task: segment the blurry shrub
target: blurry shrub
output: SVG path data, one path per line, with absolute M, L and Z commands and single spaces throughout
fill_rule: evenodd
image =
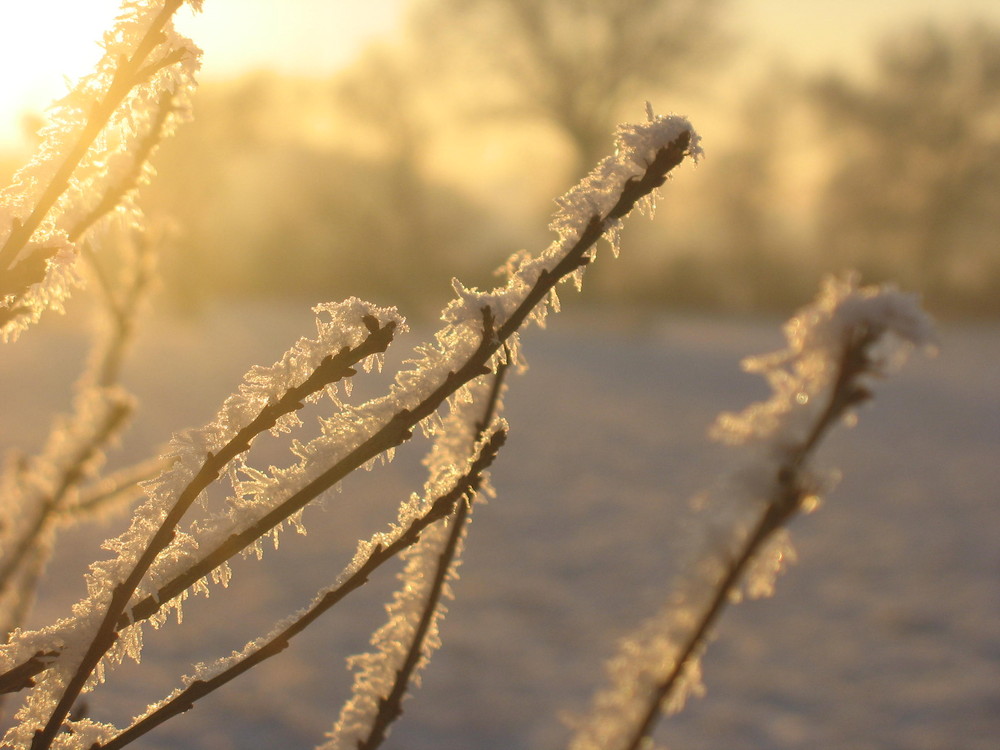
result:
M 812 92 L 824 118 L 831 149 L 837 154 L 837 165 L 824 194 L 820 217 L 820 249 L 840 263 L 855 265 L 874 278 L 893 277 L 922 291 L 934 308 L 966 312 L 1000 312 L 1000 255 L 996 241 L 1000 227 L 1000 29 L 979 23 L 957 29 L 926 25 L 889 38 L 879 48 L 873 77 L 868 81 L 833 74 L 814 84 Z
M 165 148 L 157 179 L 145 203 L 150 213 L 167 215 L 180 226 L 172 256 L 165 264 L 169 287 L 176 299 L 188 306 L 203 301 L 207 295 L 304 296 L 315 300 L 351 294 L 402 301 L 416 310 L 437 306 L 451 291 L 439 285 L 445 269 L 469 270 L 464 244 L 487 224 L 484 212 L 456 189 L 412 173 L 390 159 L 350 152 L 335 143 L 325 143 L 302 132 L 317 116 L 330 118 L 330 111 L 316 111 L 317 101 L 328 89 L 324 82 L 298 82 L 260 76 L 225 86 L 202 89 L 198 118 Z M 298 96 L 280 96 L 286 86 Z

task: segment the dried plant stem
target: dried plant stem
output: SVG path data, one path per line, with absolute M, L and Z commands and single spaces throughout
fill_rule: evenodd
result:
M 78 139 L 57 169 L 28 217 L 14 225 L 10 234 L 0 249 L 0 276 L 13 265 L 20 251 L 26 246 L 44 218 L 67 188 L 73 174 L 97 137 L 130 91 L 145 78 L 148 56 L 162 40 L 163 29 L 185 0 L 165 0 L 163 8 L 153 21 L 131 57 L 122 60 L 104 97 L 94 106 Z
M 15 628 L 20 627 L 28 615 L 34 603 L 38 585 L 49 557 L 48 551 L 36 546 L 29 551 L 18 572 L 19 578 L 17 587 L 21 593 L 6 622 L 2 624 L 4 641 L 8 638 Z M 0 700 L 6 696 L 0 695 Z
M 82 516 L 102 513 L 108 506 L 126 503 L 141 493 L 139 483 L 153 479 L 170 465 L 170 461 L 162 458 L 153 458 L 124 468 L 104 477 L 94 484 L 82 489 L 80 498 L 72 505 L 63 509 L 62 515 Z
M 164 90 L 161 94 L 158 108 L 148 134 L 139 144 L 130 171 L 115 184 L 111 185 L 95 207 L 68 231 L 67 240 L 75 244 L 96 222 L 119 206 L 126 195 L 139 186 L 143 171 L 149 161 L 153 151 L 163 139 L 164 129 L 169 115 L 173 110 L 173 93 Z M 0 324 L 17 315 L 23 308 L 15 302 L 25 294 L 31 285 L 42 279 L 46 271 L 46 261 L 54 251 L 49 248 L 37 251 L 27 259 L 17 264 L 5 277 L 0 273 L 0 290 L 5 295 L 13 295 L 14 302 L 9 302 L 7 310 L 0 310 Z M 129 333 L 133 321 L 127 314 L 127 304 L 118 305 L 110 283 L 88 244 L 83 244 L 79 249 L 81 255 L 90 260 L 101 289 L 110 303 L 110 307 L 117 327 Z M 108 378 L 102 376 L 101 383 Z
M 366 739 L 358 742 L 357 750 L 376 750 L 386 738 L 389 727 L 403 714 L 402 701 L 424 652 L 424 644 L 439 607 L 447 576 L 452 569 L 471 510 L 471 503 L 461 503 L 450 520 L 449 535 L 438 557 L 425 602 L 402 664 L 398 670 L 391 690 L 379 702 L 379 708 Z M 480 439 L 491 422 L 498 405 L 508 364 L 503 364 L 498 367 L 491 384 L 483 417 L 477 424 L 476 440 Z
M 49 558 L 49 551 L 37 545 L 30 550 L 22 563 L 18 572 L 17 588 L 20 593 L 3 622 L 0 622 L 0 632 L 5 643 L 13 631 L 23 624 L 35 603 L 38 590 L 38 586 L 43 574 L 44 568 Z M 8 696 L 0 693 L 0 721 L 4 718 L 5 703 Z
M 772 496 L 759 519 L 717 585 L 711 600 L 678 653 L 671 671 L 654 687 L 644 713 L 625 746 L 626 750 L 639 750 L 646 746 L 657 721 L 692 660 L 704 646 L 708 636 L 752 561 L 774 533 L 788 524 L 801 511 L 804 500 L 812 493 L 802 472 L 808 459 L 828 431 L 843 418 L 847 411 L 870 397 L 869 391 L 858 383 L 858 377 L 870 371 L 869 348 L 881 335 L 881 330 L 863 326 L 852 332 L 844 343 L 837 374 L 827 405 L 803 441 L 790 450 L 787 458 L 776 471 Z
M 57 518 L 65 516 L 71 493 L 86 477 L 86 468 L 122 431 L 133 409 L 131 401 L 123 395 L 113 395 L 110 389 L 118 384 L 121 369 L 134 326 L 139 305 L 149 287 L 149 258 L 153 253 L 141 235 L 136 241 L 135 271 L 119 298 L 109 281 L 100 274 L 106 313 L 111 323 L 111 333 L 106 340 L 95 342 L 89 364 L 78 381 L 77 390 L 82 394 L 97 388 L 106 389 L 103 397 L 109 406 L 103 420 L 78 447 L 76 454 L 62 467 L 62 475 L 55 489 L 46 497 L 38 499 L 35 519 L 24 531 L 16 543 L 12 544 L 0 567 L 0 595 L 3 595 L 31 552 L 34 575 L 21 578 L 18 586 L 22 593 L 19 611 L 7 625 L 11 628 L 19 626 L 33 599 L 30 595 L 49 556 L 48 551 L 39 546 L 39 541 Z
M 120 240 L 121 247 L 131 249 L 131 276 L 123 291 L 117 292 L 100 262 L 87 245 L 82 248 L 83 255 L 89 260 L 101 290 L 111 330 L 103 349 L 91 369 L 94 381 L 100 386 L 107 387 L 119 382 L 127 348 L 132 339 L 140 307 L 151 287 L 158 249 L 158 239 L 151 240 L 147 232 L 130 232 L 126 228 Z
M 252 441 L 259 434 L 273 427 L 281 417 L 300 409 L 308 396 L 343 378 L 355 374 L 353 366 L 368 356 L 385 351 L 393 335 L 395 323 L 391 321 L 383 326 L 374 317 L 366 316 L 362 319 L 369 331 L 369 336 L 358 346 L 352 349 L 346 347 L 337 354 L 328 356 L 303 383 L 288 390 L 279 400 L 264 407 L 255 419 L 242 429 L 215 455 L 210 454 L 195 476 L 180 494 L 127 577 L 114 588 L 103 620 L 44 728 L 35 732 L 31 750 L 41 750 L 50 746 L 59 728 L 95 667 L 117 638 L 117 623 L 142 579 L 157 557 L 174 538 L 176 527 L 190 506 L 205 489 L 215 481 L 231 460 L 249 449 Z
M 379 709 L 366 738 L 358 743 L 357 750 L 376 750 L 385 739 L 390 725 L 402 715 L 402 701 L 409 687 L 410 682 L 422 655 L 423 645 L 435 617 L 448 573 L 455 558 L 469 515 L 469 504 L 461 503 L 450 521 L 450 530 L 444 547 L 439 555 L 425 604 L 402 665 L 397 672 L 392 689 L 379 702 Z
M 454 512 L 466 507 L 465 502 L 474 495 L 480 485 L 482 473 L 491 465 L 506 439 L 506 432 L 500 429 L 493 433 L 467 471 L 447 493 L 435 499 L 425 513 L 412 521 L 403 533 L 389 546 L 375 544 L 365 559 L 348 578 L 334 588 L 329 589 L 289 625 L 268 638 L 264 644 L 207 680 L 194 680 L 185 689 L 111 740 L 103 744 L 95 744 L 90 750 L 115 750 L 126 746 L 169 719 L 191 709 L 195 702 L 288 647 L 290 640 L 349 594 L 365 584 L 372 572 L 418 541 L 422 532 L 428 527 Z
M 125 403 L 119 403 L 109 410 L 104 421 L 87 442 L 80 446 L 76 454 L 63 470 L 58 484 L 49 497 L 40 500 L 35 518 L 15 544 L 11 545 L 11 552 L 4 557 L 0 570 L 0 595 L 4 594 L 29 552 L 35 549 L 37 541 L 61 508 L 70 490 L 77 485 L 84 476 L 84 468 L 120 430 L 131 412 L 131 407 Z
M 154 614 L 168 601 L 175 597 L 368 461 L 407 440 L 418 423 L 433 414 L 445 399 L 473 378 L 490 372 L 487 366 L 494 354 L 523 324 L 535 307 L 541 304 L 559 281 L 590 262 L 589 251 L 606 230 L 631 211 L 637 201 L 663 184 L 668 173 L 684 160 L 691 142 L 691 131 L 683 131 L 670 143 L 658 150 L 641 178 L 630 178 L 623 187 L 621 196 L 606 216 L 592 216 L 578 239 L 552 270 L 542 271 L 524 299 L 499 328 L 495 328 L 493 316 L 488 307 L 483 310 L 484 334 L 481 342 L 462 367 L 448 375 L 440 385 L 414 409 L 400 411 L 371 437 L 305 487 L 291 496 L 244 531 L 234 535 L 182 574 L 133 607 L 128 615 L 121 615 L 129 601 L 116 590 L 109 612 L 117 611 L 116 621 L 104 621 L 77 675 L 66 692 L 78 695 L 86 678 L 81 672 L 90 673 L 115 640 L 115 632 Z M 28 686 L 25 680 L 47 668 L 48 658 L 39 654 L 0 677 L 0 692 L 16 691 Z M 58 727 L 54 714 L 45 731 L 48 744 Z M 60 723 L 68 712 L 72 700 L 59 702 Z M 217 473 L 203 472 L 206 486 L 216 479 Z M 143 558 L 147 570 L 153 560 Z M 139 585 L 130 578 L 131 591 Z M 7 676 L 16 673 L 17 679 Z
M 142 178 L 142 173 L 154 150 L 162 142 L 166 122 L 173 109 L 173 92 L 163 91 L 160 96 L 156 114 L 150 126 L 148 134 L 143 138 L 135 152 L 131 169 L 118 183 L 110 186 L 101 199 L 88 214 L 78 221 L 68 232 L 68 240 L 73 244 L 102 217 L 112 211 L 119 205 L 126 194 L 138 186 Z

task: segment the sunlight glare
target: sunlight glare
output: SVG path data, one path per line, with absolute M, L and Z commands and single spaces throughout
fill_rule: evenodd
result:
M 28 2 L 5 2 L 0 13 L 0 22 L 4 30 L 4 41 L 0 48 L 0 68 L 6 72 L 0 85 L 0 142 L 9 143 L 20 139 L 24 114 L 28 112 L 41 112 L 54 100 L 65 94 L 70 83 L 91 70 L 103 54 L 99 44 L 104 30 L 109 27 L 119 7 L 118 0 L 88 0 L 84 2 L 68 2 L 64 0 L 32 0 Z
M 327 74 L 349 62 L 371 38 L 384 34 L 398 25 L 403 0 L 370 0 L 366 4 L 316 0 L 213 0 L 204 4 L 204 12 L 195 15 L 185 6 L 175 18 L 178 29 L 193 39 L 204 51 L 202 79 L 236 76 L 249 70 L 265 68 L 290 73 Z M 0 45 L 0 69 L 7 71 L 0 86 L 0 147 L 22 142 L 25 114 L 40 113 L 67 92 L 68 85 L 91 70 L 101 56 L 100 39 L 118 13 L 121 0 L 8 0 L 0 5 L 0 26 L 5 32 L 4 44 Z

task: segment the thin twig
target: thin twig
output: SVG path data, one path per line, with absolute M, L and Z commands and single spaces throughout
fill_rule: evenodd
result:
M 30 551 L 38 546 L 38 541 L 58 516 L 63 515 L 71 493 L 85 478 L 85 467 L 119 435 L 132 411 L 132 403 L 121 396 L 109 405 L 102 424 L 92 430 L 71 459 L 64 464 L 58 484 L 48 497 L 38 498 L 36 516 L 4 558 L 0 570 L 0 596 L 4 593 Z M 95 387 L 109 389 L 117 385 L 126 350 L 134 327 L 137 309 L 149 285 L 148 258 L 152 251 L 141 236 L 136 243 L 135 270 L 119 301 L 106 276 L 100 274 L 106 313 L 111 323 L 112 333 L 102 342 L 100 335 L 92 346 L 94 353 L 77 386 L 78 393 L 83 394 Z M 11 625 L 18 625 L 21 618 L 15 618 Z M 23 579 L 22 586 L 30 583 L 30 579 Z M 110 391 L 105 391 L 104 400 Z
M 429 526 L 452 513 L 478 490 L 482 474 L 492 463 L 506 438 L 506 432 L 501 429 L 496 431 L 484 445 L 479 455 L 449 492 L 436 499 L 424 514 L 413 520 L 404 532 L 392 543 L 384 547 L 377 543 L 354 573 L 337 586 L 328 590 L 289 625 L 273 635 L 261 646 L 206 680 L 196 679 L 177 695 L 106 743 L 93 745 L 89 750 L 116 750 L 129 744 L 169 719 L 191 709 L 196 701 L 216 690 L 253 667 L 287 648 L 290 640 L 349 594 L 361 587 L 375 570 L 418 541 L 422 532 Z
M 68 231 L 68 240 L 73 244 L 98 220 L 117 206 L 128 192 L 136 188 L 141 180 L 143 170 L 149 161 L 153 151 L 163 140 L 165 125 L 170 114 L 174 111 L 173 102 L 173 93 L 165 90 L 161 92 L 155 117 L 149 127 L 149 131 L 136 148 L 131 168 L 116 184 L 110 186 L 98 203 Z
M 62 515 L 71 516 L 85 516 L 103 512 L 109 505 L 128 502 L 133 495 L 137 496 L 141 494 L 140 483 L 153 479 L 169 466 L 169 460 L 157 457 L 132 466 L 126 467 L 104 477 L 99 481 L 82 489 L 79 499 L 70 506 L 63 508 Z
M 428 595 L 402 665 L 398 671 L 392 687 L 386 696 L 379 699 L 378 711 L 367 736 L 357 742 L 357 750 L 376 750 L 386 738 L 389 727 L 403 714 L 402 701 L 409 687 L 410 680 L 421 658 L 423 646 L 438 609 L 446 578 L 456 554 L 469 514 L 469 504 L 465 502 L 459 505 L 452 519 L 446 543 L 439 555 Z
M 144 68 L 149 55 L 163 40 L 163 29 L 185 0 L 165 0 L 163 8 L 153 21 L 131 57 L 122 60 L 103 99 L 92 108 L 87 121 L 77 141 L 59 166 L 27 218 L 15 223 L 10 234 L 0 249 L 0 276 L 12 266 L 18 255 L 29 241 L 48 213 L 68 187 L 71 177 L 97 137 L 121 103 L 138 82 L 137 76 Z
M 38 539 L 61 508 L 68 494 L 85 476 L 85 467 L 121 429 L 131 412 L 131 406 L 125 402 L 114 405 L 107 413 L 103 422 L 63 468 L 58 483 L 49 496 L 39 500 L 36 517 L 23 533 L 0 564 L 0 596 L 4 593 L 30 551 L 34 549 Z
M 76 243 L 96 222 L 119 206 L 126 194 L 138 187 L 141 180 L 143 171 L 150 160 L 153 151 L 162 141 L 167 120 L 173 109 L 173 93 L 165 90 L 160 96 L 159 104 L 148 134 L 139 143 L 130 169 L 117 183 L 110 185 L 99 202 L 69 229 L 67 238 L 70 243 Z M 46 271 L 46 262 L 56 250 L 40 247 L 5 274 L 0 274 L 4 285 L 0 290 L 3 295 L 13 295 L 15 300 L 24 296 L 30 286 L 42 280 Z M 110 294 L 111 286 L 88 244 L 80 247 L 80 254 L 90 260 L 102 290 Z M 116 317 L 120 325 L 125 318 L 120 312 Z M 7 318 L 0 318 L 1 325 Z
M 95 381 L 99 386 L 108 387 L 119 382 L 128 346 L 134 334 L 140 306 L 145 300 L 152 285 L 156 258 L 159 251 L 159 238 L 155 241 L 150 239 L 148 232 L 130 234 L 131 242 L 123 238 L 122 245 L 133 249 L 131 278 L 123 293 L 118 295 L 108 283 L 107 276 L 99 260 L 91 252 L 87 255 L 105 290 L 106 308 L 113 332 L 97 364 L 93 368 Z
M 49 746 L 96 665 L 117 639 L 116 623 L 124 611 L 143 577 L 158 556 L 173 541 L 176 527 L 192 503 L 216 480 L 229 462 L 248 449 L 256 436 L 275 426 L 281 417 L 302 408 L 305 398 L 329 385 L 356 373 L 353 366 L 368 356 L 385 351 L 392 337 L 396 325 L 394 320 L 382 325 L 374 317 L 366 315 L 362 319 L 369 332 L 365 340 L 353 349 L 345 347 L 335 355 L 328 355 L 302 384 L 290 388 L 278 400 L 263 407 L 259 414 L 215 454 L 209 454 L 199 471 L 180 494 L 124 581 L 115 586 L 103 620 L 44 728 L 35 732 L 31 750 L 43 750 Z
M 386 738 L 389 728 L 403 713 L 402 702 L 423 653 L 426 639 L 439 608 L 439 604 L 448 574 L 452 570 L 458 547 L 470 514 L 471 503 L 464 503 L 459 505 L 450 521 L 449 533 L 444 546 L 440 553 L 419 620 L 415 628 L 402 664 L 396 673 L 392 688 L 380 700 L 377 714 L 365 739 L 358 742 L 357 750 L 376 750 Z M 509 351 L 505 363 L 498 366 L 496 374 L 492 380 L 483 417 L 477 422 L 475 440 L 479 440 L 491 422 L 499 402 L 504 377 L 509 366 Z
M 523 324 L 534 308 L 542 302 L 559 281 L 590 262 L 587 253 L 608 228 L 629 212 L 638 200 L 661 185 L 670 171 L 682 162 L 690 147 L 691 131 L 683 131 L 670 143 L 659 149 L 642 177 L 628 180 L 617 203 L 605 217 L 593 216 L 575 243 L 552 270 L 541 272 L 532 288 L 504 324 L 494 330 L 493 317 L 488 308 L 483 309 L 484 333 L 481 343 L 460 369 L 449 374 L 439 386 L 413 410 L 403 410 L 394 415 L 384 427 L 305 487 L 295 493 L 243 532 L 235 534 L 157 592 L 133 606 L 127 615 L 119 617 L 110 630 L 106 623 L 100 628 L 101 655 L 115 642 L 115 632 L 153 615 L 166 603 L 337 483 L 345 476 L 371 459 L 409 439 L 415 426 L 422 420 L 434 413 L 447 397 L 473 378 L 490 372 L 487 364 L 496 352 Z M 15 668 L 17 677 L 0 674 L 0 692 L 16 691 L 27 687 L 25 676 L 32 677 L 48 667 L 45 657 L 37 655 Z M 114 609 L 121 613 L 128 602 L 119 596 L 114 602 Z M 96 664 L 92 654 L 87 660 L 89 672 Z
M 805 439 L 790 452 L 787 458 L 777 470 L 774 480 L 774 494 L 738 553 L 733 559 L 717 586 L 711 601 L 677 655 L 671 670 L 654 688 L 642 718 L 630 736 L 626 750 L 638 750 L 645 746 L 662 712 L 693 658 L 701 648 L 753 559 L 775 532 L 787 525 L 799 512 L 810 491 L 802 474 L 805 463 L 829 430 L 852 408 L 870 397 L 869 392 L 857 383 L 859 377 L 869 371 L 868 348 L 881 336 L 882 330 L 865 327 L 845 343 L 830 399 Z

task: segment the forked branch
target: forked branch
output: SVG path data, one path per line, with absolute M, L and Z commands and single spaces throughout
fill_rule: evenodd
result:
M 437 498 L 423 514 L 413 520 L 402 534 L 389 545 L 374 544 L 364 560 L 354 566 L 354 572 L 337 585 L 321 593 L 310 607 L 295 618 L 291 623 L 267 638 L 263 644 L 234 660 L 211 677 L 195 680 L 156 709 L 108 742 L 92 746 L 90 750 L 115 750 L 126 746 L 169 719 L 191 709 L 195 702 L 288 647 L 289 641 L 344 598 L 367 582 L 369 576 L 378 568 L 418 541 L 421 533 L 431 525 L 455 512 L 456 507 L 461 508 L 478 490 L 482 474 L 493 462 L 506 437 L 504 429 L 493 433 L 467 471 L 447 493 Z
M 356 373 L 352 366 L 369 356 L 386 351 L 396 325 L 392 320 L 384 325 L 370 315 L 362 319 L 369 332 L 368 337 L 354 349 L 345 347 L 335 355 L 328 355 L 304 382 L 287 390 L 277 401 L 268 404 L 217 453 L 207 457 L 201 468 L 180 494 L 127 577 L 114 588 L 106 613 L 79 666 L 66 687 L 45 728 L 36 732 L 32 750 L 48 747 L 96 665 L 117 639 L 117 623 L 145 574 L 158 556 L 173 541 L 176 527 L 191 505 L 203 491 L 216 481 L 229 462 L 250 448 L 251 441 L 261 433 L 274 427 L 280 418 L 301 408 L 307 397 L 344 378 Z
M 0 279 L 14 263 L 19 253 L 27 244 L 46 216 L 69 185 L 72 176 L 96 139 L 130 91 L 142 82 L 149 55 L 162 42 L 164 29 L 185 0 L 165 0 L 163 7 L 151 24 L 131 56 L 121 59 L 112 81 L 104 95 L 94 106 L 76 142 L 62 160 L 28 217 L 16 223 L 0 250 Z

